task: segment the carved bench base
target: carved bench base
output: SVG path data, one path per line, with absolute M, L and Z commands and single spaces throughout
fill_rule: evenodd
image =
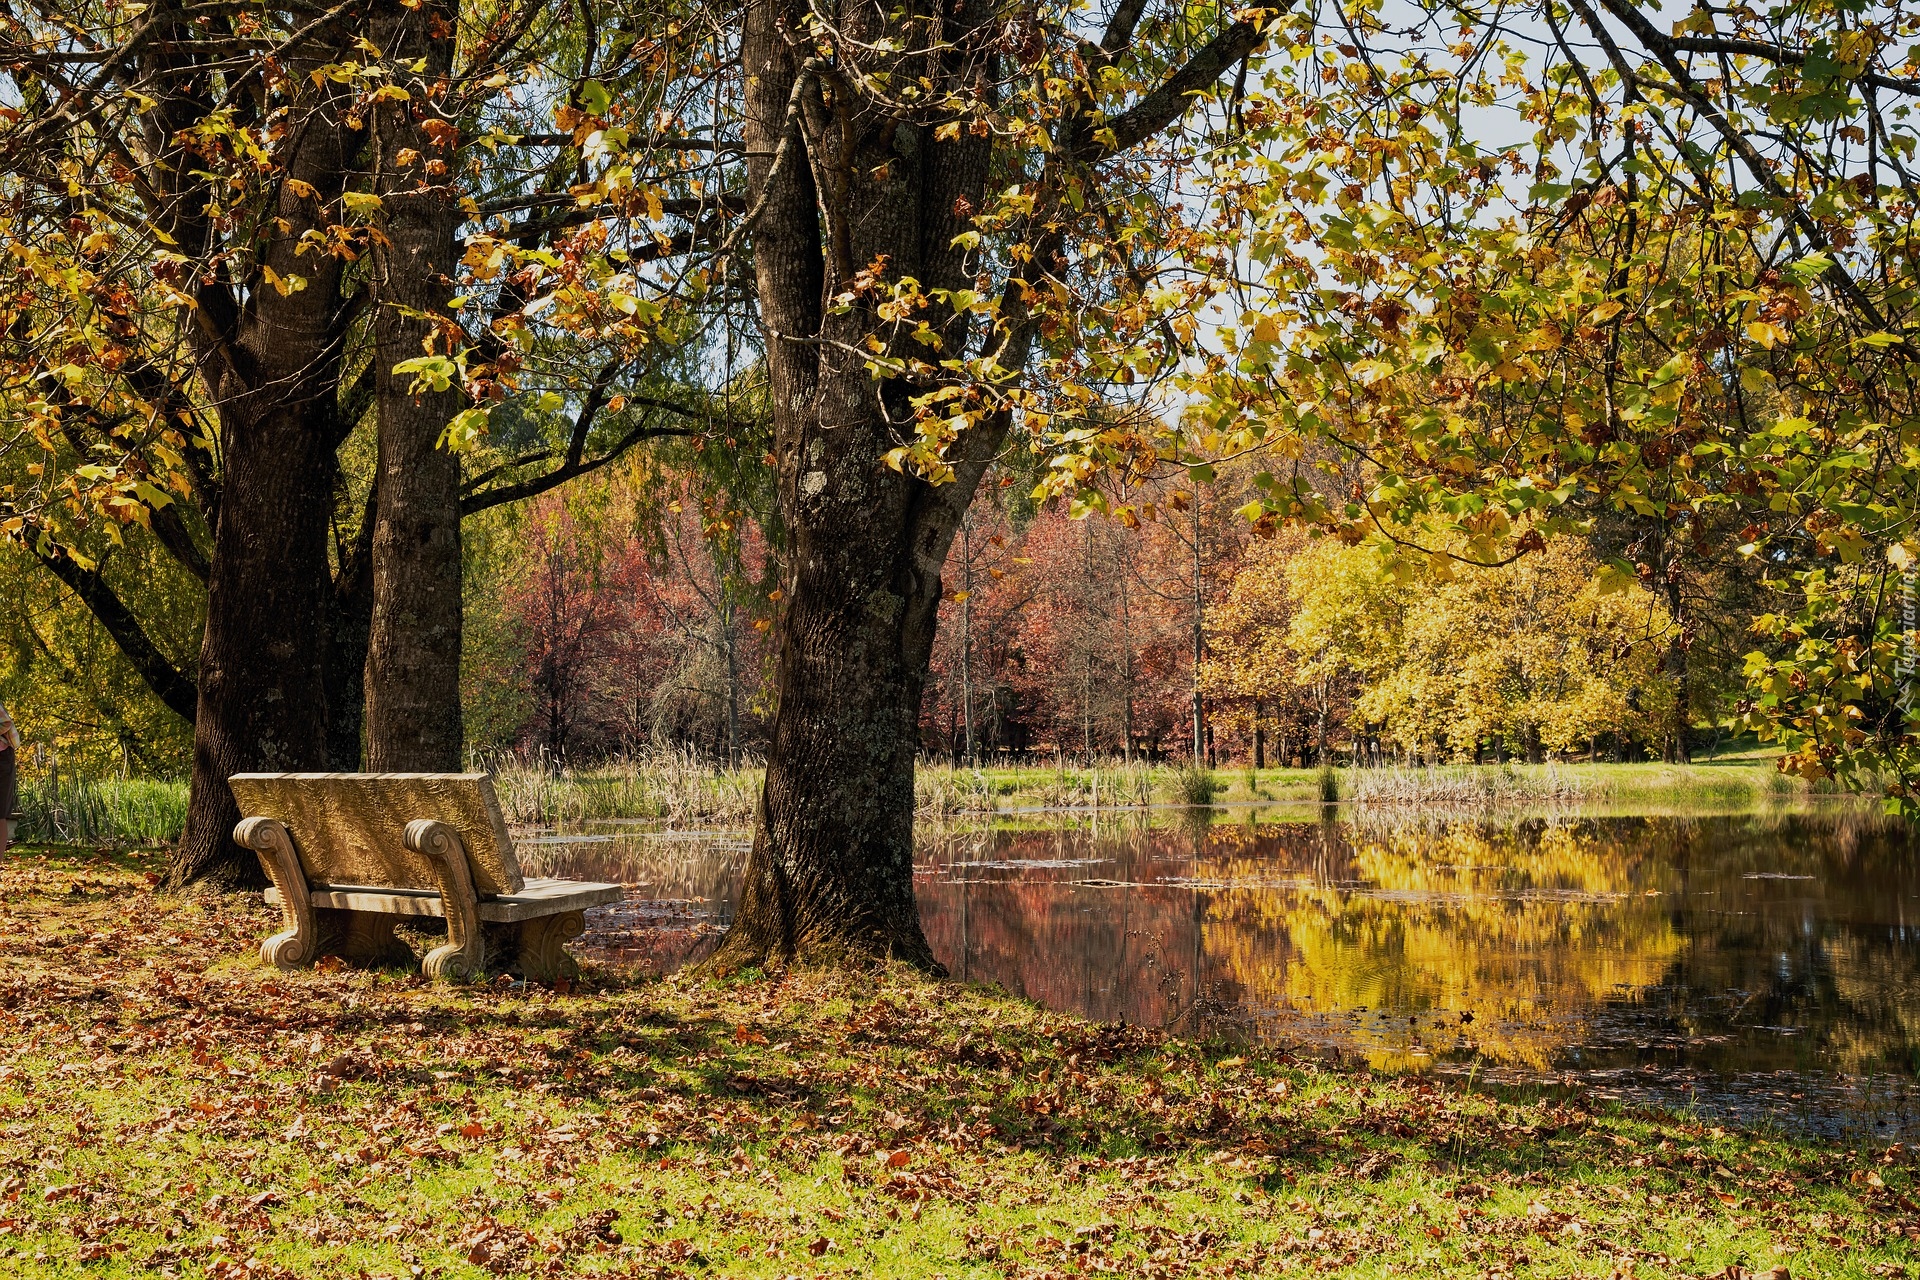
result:
M 575 910 L 511 923 L 491 924 L 485 928 L 490 953 L 497 956 L 513 955 L 515 968 L 529 981 L 547 983 L 577 978 L 580 971 L 577 961 L 565 950 L 565 944 L 584 933 L 584 911 Z
M 317 937 L 316 955 L 336 955 L 357 967 L 380 968 L 393 967 L 416 968 L 419 961 L 412 948 L 394 934 L 401 917 L 364 911 L 314 907 L 313 912 Z
M 302 886 L 308 929 L 304 939 L 296 927 L 267 941 L 262 954 L 279 943 L 290 953 L 286 960 L 266 959 L 282 968 L 305 968 L 321 955 L 338 955 L 352 964 L 368 966 L 419 965 L 432 977 L 471 980 L 486 972 L 513 969 L 531 981 L 546 983 L 579 977 L 580 967 L 565 945 L 583 934 L 585 909 L 621 898 L 623 890 L 618 885 L 539 880 L 529 881 L 524 893 L 479 900 L 473 913 L 479 927 L 459 941 L 450 926 L 446 944 L 431 949 L 425 961 L 417 960 L 408 945 L 393 932 L 403 918 L 445 918 L 441 893 L 355 886 Z M 266 901 L 287 910 L 287 897 L 278 885 L 266 892 Z

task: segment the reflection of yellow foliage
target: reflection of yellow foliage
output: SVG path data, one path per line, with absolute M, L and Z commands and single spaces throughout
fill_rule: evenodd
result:
M 1907 1047 L 1920 1043 L 1920 968 L 1907 951 L 1868 946 L 1855 934 L 1827 939 L 1822 946 L 1833 977 L 1835 993 L 1855 1013 L 1851 1018 L 1835 1019 L 1828 1029 L 1829 1042 L 1842 1070 L 1864 1073 L 1887 1069 L 1889 1049 L 1907 1054 Z
M 1257 1002 L 1323 1014 L 1386 1009 L 1427 1011 L 1416 1023 L 1362 1019 L 1351 1033 L 1377 1066 L 1409 1066 L 1418 1048 L 1448 1049 L 1463 1034 L 1495 1061 L 1545 1069 L 1560 1048 L 1581 1038 L 1586 1013 L 1601 999 L 1658 982 L 1682 943 L 1658 899 L 1643 896 L 1650 861 L 1632 849 L 1561 826 L 1491 830 L 1465 825 L 1422 833 L 1396 833 L 1362 841 L 1353 852 L 1352 877 L 1365 888 L 1326 879 L 1289 889 L 1228 887 L 1212 894 L 1205 943 Z M 1252 865 L 1208 866 L 1201 874 L 1230 883 Z M 1475 1015 L 1471 1027 L 1455 1030 L 1463 1012 Z M 1449 1015 L 1436 1039 L 1435 1014 Z

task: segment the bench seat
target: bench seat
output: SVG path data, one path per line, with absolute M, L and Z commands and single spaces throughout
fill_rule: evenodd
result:
M 583 910 L 620 900 L 624 892 L 622 885 L 549 878 L 526 879 L 520 892 L 477 899 L 477 915 L 482 922 L 513 923 L 556 913 Z M 372 886 L 309 884 L 308 898 L 313 907 L 374 912 L 401 916 L 444 917 L 445 911 L 439 890 L 389 888 Z M 276 887 L 265 890 L 267 903 L 280 906 L 285 900 Z

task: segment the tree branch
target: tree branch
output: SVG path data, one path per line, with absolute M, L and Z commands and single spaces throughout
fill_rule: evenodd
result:
M 1160 86 L 1128 110 L 1102 126 L 1113 134 L 1111 145 L 1100 140 L 1101 127 L 1095 127 L 1092 138 L 1076 147 L 1077 158 L 1093 160 L 1126 150 L 1170 125 L 1190 109 L 1189 97 L 1214 84 L 1226 69 L 1250 54 L 1261 43 L 1262 33 L 1258 23 L 1243 20 L 1226 27 Z
M 702 434 L 697 428 L 657 427 L 640 426 L 631 431 L 600 457 L 578 463 L 568 462 L 540 477 L 465 496 L 460 504 L 463 517 L 497 506 L 540 495 L 574 478 L 594 472 L 616 460 L 642 440 L 665 437 L 686 437 Z
M 198 691 L 195 682 L 178 670 L 158 649 L 139 622 L 104 579 L 98 569 L 83 568 L 66 549 L 55 544 L 49 551 L 28 543 L 37 559 L 68 586 L 96 617 L 150 689 L 170 709 L 192 724 L 197 712 Z
M 187 527 L 177 504 L 149 508 L 149 526 L 163 549 L 204 586 L 210 579 L 210 563 Z
M 1121 0 L 1100 41 L 1099 48 L 1109 58 L 1115 56 L 1129 44 L 1146 7 L 1146 0 Z
M 1669 37 L 1670 47 L 1677 52 L 1709 55 L 1750 56 L 1779 65 L 1804 66 L 1807 58 L 1806 51 L 1772 44 L 1767 42 L 1727 36 Z M 1888 89 L 1906 95 L 1920 94 L 1920 80 L 1890 76 L 1864 70 L 1855 75 L 1836 78 Z

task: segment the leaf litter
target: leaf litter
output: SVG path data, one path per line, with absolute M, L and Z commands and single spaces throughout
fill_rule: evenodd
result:
M 1062 1280 L 1066 1277 L 1315 1274 L 1757 1278 L 1920 1275 L 1915 1154 L 1724 1129 L 1551 1089 L 1460 1088 L 1059 1016 L 1002 995 L 905 973 L 796 975 L 720 984 L 591 973 L 569 993 L 494 984 L 446 989 L 394 972 L 273 973 L 253 957 L 276 920 L 256 899 L 162 895 L 149 858 L 62 852 L 13 859 L 0 894 L 0 1274 L 271 1280 L 296 1276 L 363 1280 L 501 1276 L 922 1276 Z

